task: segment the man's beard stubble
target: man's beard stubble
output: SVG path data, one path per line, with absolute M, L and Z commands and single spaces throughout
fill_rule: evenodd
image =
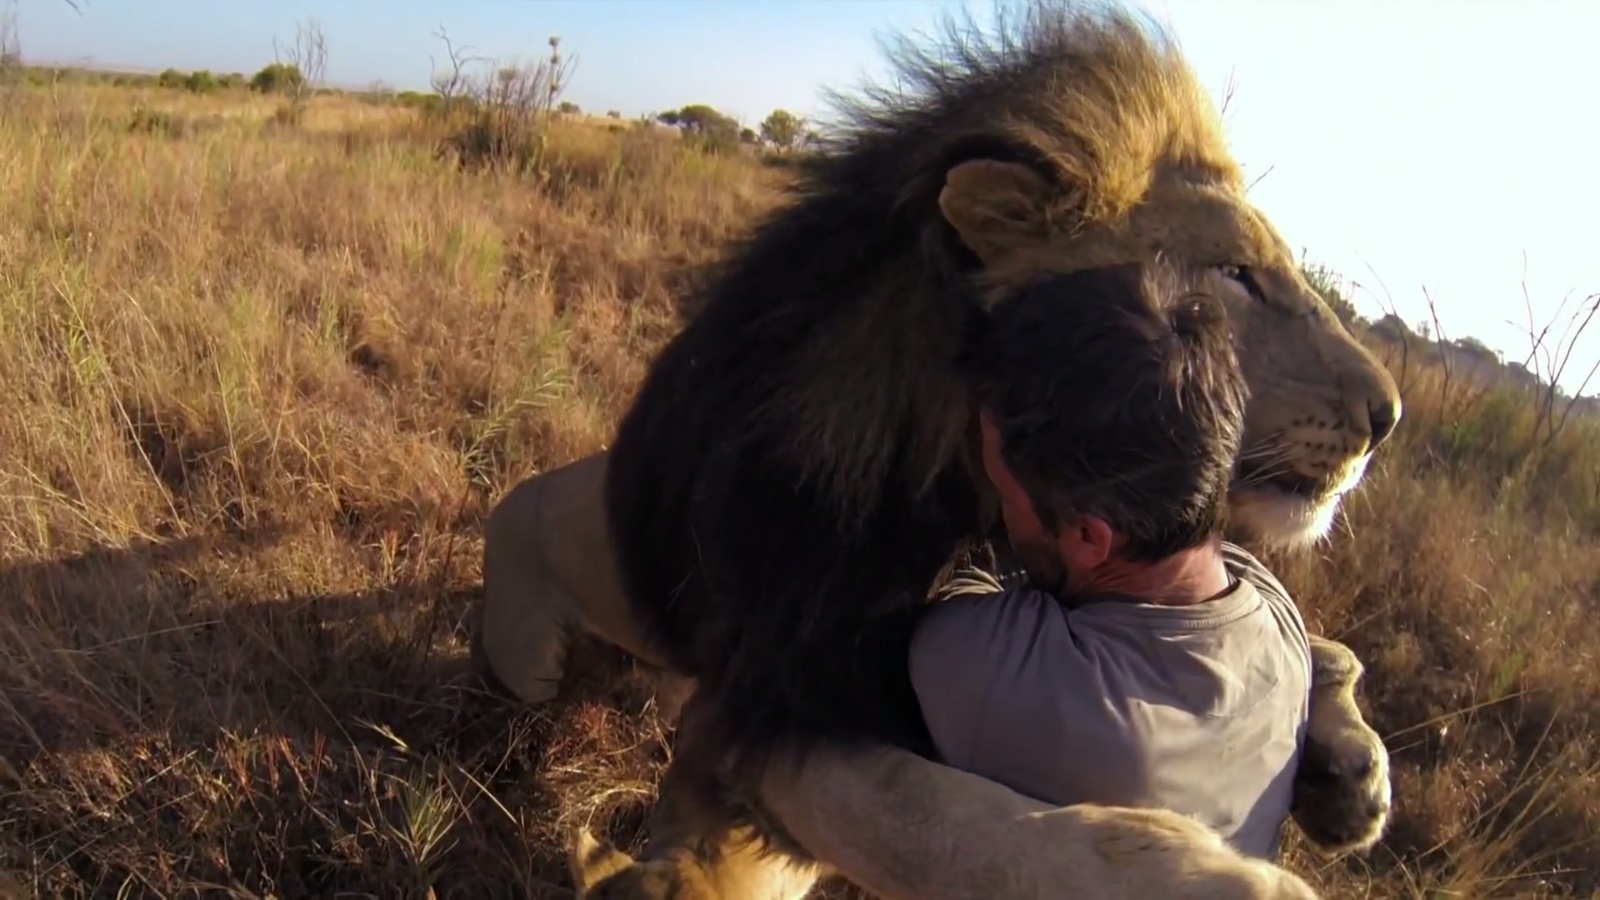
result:
M 1046 538 L 1010 542 L 1012 551 L 1036 587 L 1058 597 L 1062 596 L 1065 588 L 1066 573 L 1053 540 Z

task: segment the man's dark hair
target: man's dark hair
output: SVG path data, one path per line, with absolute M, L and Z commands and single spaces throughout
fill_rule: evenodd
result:
M 1043 525 L 1055 532 L 1063 519 L 1092 513 L 1126 535 L 1129 559 L 1154 560 L 1197 545 L 1221 530 L 1229 483 L 1241 437 L 1246 389 L 1216 290 L 1222 277 L 1215 269 L 1185 269 L 1154 263 L 1119 265 L 1045 277 L 997 303 L 963 355 L 962 364 L 978 404 L 989 413 L 1001 437 L 1001 457 L 1028 494 Z

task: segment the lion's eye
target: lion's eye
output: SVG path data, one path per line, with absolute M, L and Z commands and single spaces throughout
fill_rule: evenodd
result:
M 1257 299 L 1262 299 L 1259 287 L 1249 267 L 1243 265 L 1225 264 L 1217 267 L 1220 274 L 1225 278 L 1232 280 L 1242 288 L 1250 298 Z

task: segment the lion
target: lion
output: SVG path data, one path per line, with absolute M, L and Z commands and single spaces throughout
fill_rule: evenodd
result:
M 560 676 L 554 623 L 578 621 L 673 674 L 689 696 L 668 781 L 687 827 L 648 855 L 678 868 L 735 859 L 741 835 L 754 834 L 770 864 L 810 861 L 817 851 L 792 837 L 764 780 L 770 769 L 827 749 L 894 747 L 931 757 L 905 666 L 906 623 L 961 546 L 998 536 L 996 500 L 975 463 L 976 421 L 951 357 L 1003 297 L 1037 276 L 1163 256 L 1228 275 L 1228 317 L 1252 394 L 1230 508 L 1236 528 L 1258 542 L 1300 545 L 1326 536 L 1343 494 L 1354 487 L 1402 414 L 1396 384 L 1307 285 L 1285 241 L 1251 204 L 1210 100 L 1166 35 L 1122 10 L 1033 4 L 1018 24 L 1002 16 L 995 36 L 954 28 L 946 45 L 928 50 L 903 41 L 894 60 L 908 89 L 842 103 L 849 125 L 799 183 L 794 200 L 764 221 L 705 292 L 698 312 L 655 358 L 607 453 L 543 477 L 569 503 L 601 493 L 604 510 L 560 519 L 556 531 L 587 548 L 555 565 L 513 527 L 538 511 L 497 509 L 486 544 L 482 658 L 515 678 Z M 1369 846 L 1386 822 L 1389 800 L 1385 749 L 1352 704 L 1314 712 L 1299 784 L 1314 788 L 1294 814 L 1311 841 L 1327 849 Z M 502 576 L 540 565 L 542 579 L 580 575 L 534 617 L 547 629 L 518 665 L 513 620 L 531 607 Z

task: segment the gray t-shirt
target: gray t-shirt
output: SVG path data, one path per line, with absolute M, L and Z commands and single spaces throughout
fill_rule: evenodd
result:
M 938 603 L 916 630 L 910 652 L 911 677 L 934 742 L 945 762 L 1059 807 L 1081 802 L 1165 808 L 1188 814 L 1216 829 L 1242 852 L 1267 859 L 1276 856 L 1279 829 L 1289 813 L 1293 777 L 1309 711 L 1311 657 L 1304 624 L 1283 586 L 1247 552 L 1225 543 L 1224 562 L 1239 583 L 1219 598 L 1185 608 L 1144 604 L 1125 598 L 1087 598 L 1071 607 L 1026 584 Z

